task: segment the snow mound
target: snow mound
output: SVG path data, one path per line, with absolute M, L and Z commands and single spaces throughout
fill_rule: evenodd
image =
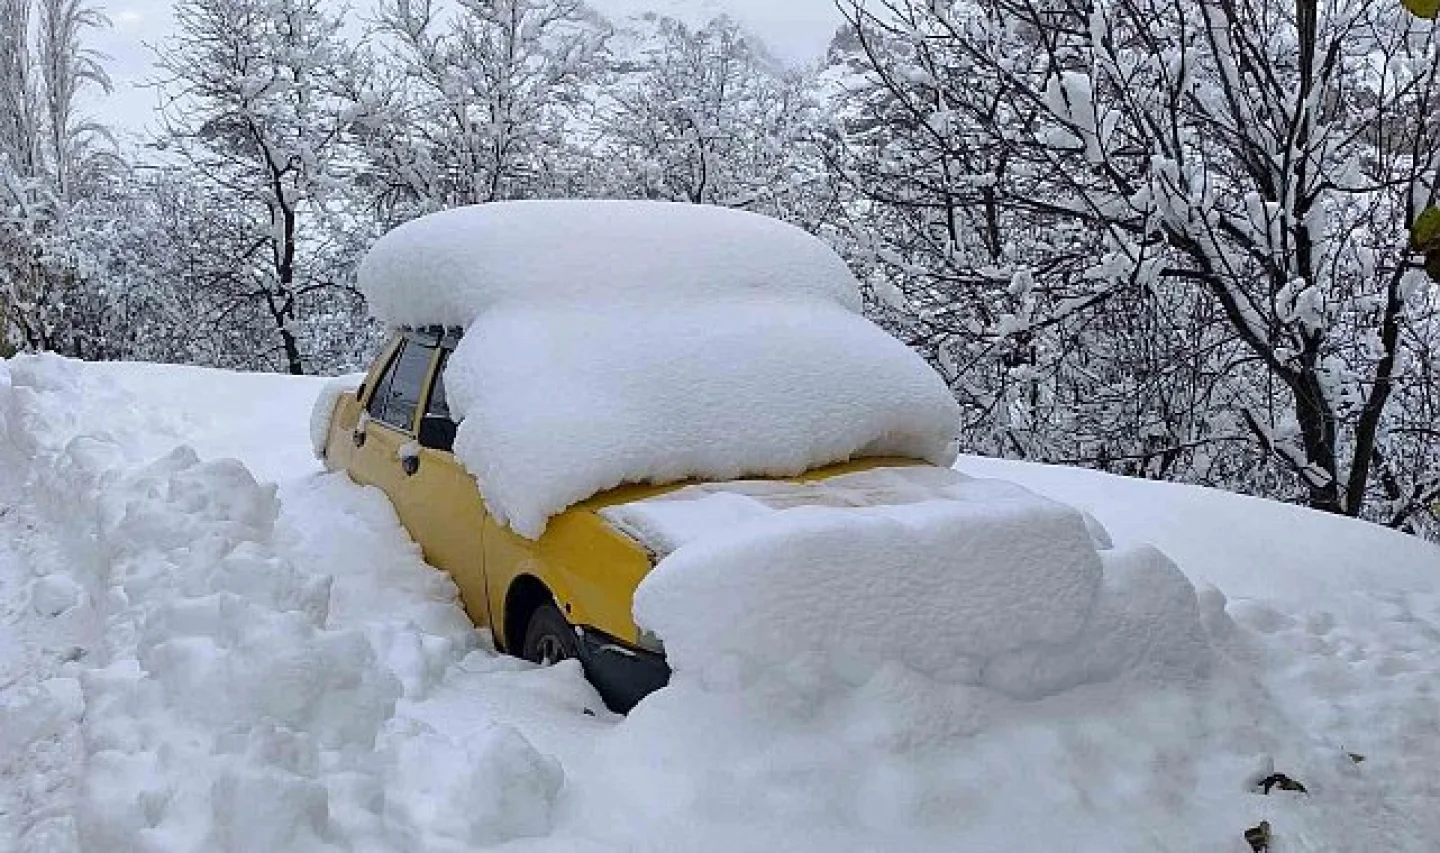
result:
M 309 425 L 309 433 L 313 455 L 317 459 L 323 459 L 327 440 L 334 411 L 337 403 L 342 396 L 354 393 L 364 383 L 365 373 L 337 377 L 329 381 L 323 386 L 312 407 Z
M 972 479 L 948 470 L 903 468 L 865 472 L 812 486 L 763 488 L 700 487 L 639 502 L 608 515 L 674 546 L 635 593 L 636 621 L 662 638 L 676 674 L 725 679 L 729 673 L 785 669 L 798 657 L 824 659 L 844 680 L 859 684 L 891 662 L 939 682 L 980 684 L 1016 698 L 1035 698 L 1133 673 L 1183 679 L 1205 674 L 1212 655 L 1201 624 L 1195 591 L 1177 568 L 1152 548 L 1101 552 L 1082 514 L 1005 482 Z
M 454 451 L 474 476 L 492 513 L 524 536 L 538 537 L 550 516 L 584 498 L 626 482 L 794 475 L 821 465 L 860 456 L 907 456 L 947 466 L 954 458 L 958 407 L 941 379 L 912 351 L 865 319 L 841 307 L 823 302 L 757 298 L 732 302 L 655 304 L 641 312 L 605 307 L 509 306 L 488 311 L 473 322 L 448 365 L 446 377 L 452 408 L 463 416 Z
M 358 282 L 375 317 L 395 325 L 466 325 L 491 308 L 506 302 L 640 303 L 649 300 L 693 300 L 761 294 L 781 294 L 815 299 L 859 310 L 858 284 L 842 259 L 821 240 L 796 227 L 756 214 L 720 207 L 663 202 L 566 200 L 501 202 L 442 211 L 408 222 L 385 235 L 373 246 L 360 265 Z
M 461 743 L 439 734 L 422 724 L 415 724 L 416 731 L 395 731 L 387 737 L 385 753 L 390 770 L 391 787 L 386 796 L 386 816 L 403 850 L 466 850 L 492 846 L 521 837 L 546 835 L 552 828 L 551 809 L 564 783 L 564 771 L 555 759 L 542 755 L 510 725 L 490 725 L 468 733 Z

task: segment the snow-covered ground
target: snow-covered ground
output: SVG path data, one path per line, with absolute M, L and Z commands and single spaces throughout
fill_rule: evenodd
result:
M 309 451 L 308 413 L 323 381 L 139 365 L 92 365 L 28 357 L 0 365 L 0 851 L 459 851 L 500 844 L 509 850 L 1248 850 L 1244 830 L 1268 820 L 1277 851 L 1436 850 L 1440 820 L 1440 549 L 1369 525 L 1202 489 L 1113 478 L 1090 472 L 965 457 L 961 472 L 1012 481 L 1086 511 L 1107 528 L 1119 554 L 1165 552 L 1200 590 L 1167 581 L 1150 592 L 1175 608 L 1109 613 L 1104 641 L 1010 662 L 1026 674 L 1082 671 L 1056 662 L 1082 653 L 1128 659 L 1170 650 L 1172 628 L 1194 629 L 1209 666 L 1159 679 L 1132 667 L 1025 700 L 964 679 L 938 680 L 897 662 L 856 673 L 830 671 L 843 653 L 742 667 L 710 666 L 647 699 L 626 720 L 609 715 L 572 663 L 546 670 L 494 654 L 484 636 L 469 629 L 447 578 L 424 565 L 381 494 L 320 471 Z M 1304 783 L 1308 794 L 1256 787 L 1273 772 Z M 1169 577 L 1106 563 L 1107 580 Z M 1192 613 L 1195 626 L 1150 616 Z

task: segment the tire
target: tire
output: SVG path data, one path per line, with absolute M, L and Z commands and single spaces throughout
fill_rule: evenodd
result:
M 537 664 L 550 665 L 563 660 L 579 658 L 579 643 L 574 629 L 554 604 L 547 603 L 539 607 L 532 615 L 527 626 L 520 656 Z

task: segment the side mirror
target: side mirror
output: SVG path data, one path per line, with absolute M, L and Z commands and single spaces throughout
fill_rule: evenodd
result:
M 449 452 L 453 450 L 453 446 L 458 425 L 452 420 L 443 416 L 425 415 L 421 420 L 417 437 L 419 445 L 424 448 Z

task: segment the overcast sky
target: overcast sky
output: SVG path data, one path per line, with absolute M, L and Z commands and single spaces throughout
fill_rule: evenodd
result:
M 109 29 L 92 33 L 88 44 L 109 57 L 106 63 L 115 84 L 115 93 L 96 103 L 91 112 L 104 122 L 123 131 L 141 133 L 152 125 L 159 94 L 143 84 L 155 78 L 149 46 L 163 42 L 172 24 L 170 9 L 173 0 L 98 0 L 113 25 Z M 819 59 L 841 19 L 832 0 L 590 0 L 591 5 L 615 19 L 651 9 L 695 22 L 722 12 L 730 13 L 766 41 L 777 56 L 797 64 Z M 351 0 L 352 8 L 368 5 L 367 0 Z

